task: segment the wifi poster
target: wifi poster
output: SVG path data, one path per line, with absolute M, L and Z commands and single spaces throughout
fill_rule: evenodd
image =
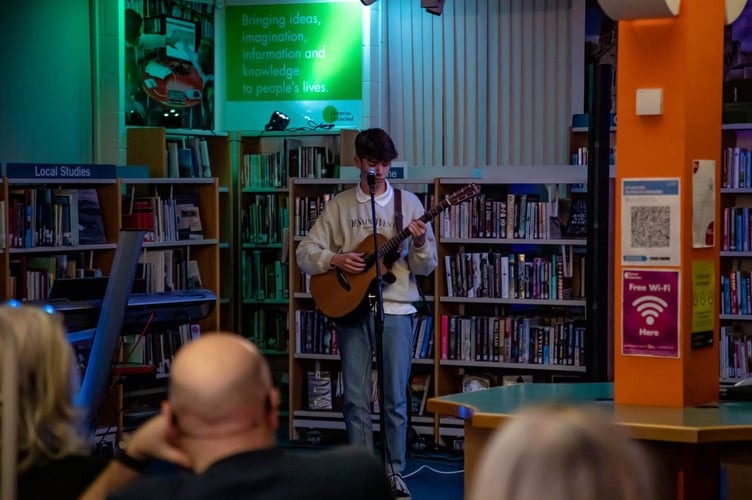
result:
M 679 358 L 679 272 L 675 270 L 647 270 L 636 268 L 623 270 L 622 281 L 622 354 Z

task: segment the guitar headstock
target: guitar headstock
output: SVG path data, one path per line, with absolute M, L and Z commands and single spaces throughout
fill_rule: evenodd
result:
M 456 205 L 477 195 L 480 193 L 480 185 L 476 183 L 471 183 L 466 186 L 454 192 L 446 197 L 446 199 L 450 205 Z

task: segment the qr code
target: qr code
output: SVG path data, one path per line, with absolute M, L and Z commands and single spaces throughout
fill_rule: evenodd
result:
M 632 246 L 636 248 L 664 248 L 669 247 L 670 241 L 670 206 L 664 206 L 656 207 L 631 207 L 631 228 L 630 226 Z

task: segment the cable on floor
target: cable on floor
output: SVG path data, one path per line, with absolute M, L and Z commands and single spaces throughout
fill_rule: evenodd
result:
M 427 469 L 433 472 L 438 474 L 449 475 L 464 473 L 464 469 L 460 470 L 452 471 L 442 471 L 434 468 L 428 465 L 421 465 L 419 468 L 412 472 L 402 475 L 403 478 L 408 478 L 415 475 L 423 469 Z

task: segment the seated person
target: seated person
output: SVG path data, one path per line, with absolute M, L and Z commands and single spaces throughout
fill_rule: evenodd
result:
M 536 499 L 559 500 L 571 499 L 586 500 L 650 500 L 656 498 L 650 462 L 638 442 L 630 439 L 621 429 L 610 422 L 595 408 L 567 406 L 543 406 L 523 410 L 510 421 L 495 431 L 479 460 L 479 468 L 471 488 L 470 500 L 519 500 Z
M 61 317 L 39 308 L 14 302 L 0 306 L 0 327 L 15 338 L 18 366 L 18 384 L 19 396 L 17 416 L 18 470 L 17 496 L 19 500 L 44 498 L 57 499 L 76 499 L 107 464 L 107 459 L 89 456 L 91 448 L 82 431 L 82 415 L 75 410 L 72 399 L 77 388 L 78 376 L 74 353 L 66 337 Z M 0 360 L 6 347 L 0 338 Z
M 217 332 L 205 334 L 195 341 L 182 347 L 175 356 L 169 382 L 169 399 L 163 403 L 162 412 L 142 425 L 129 440 L 123 453 L 113 460 L 82 498 L 101 498 L 111 493 L 111 499 L 174 498 L 209 498 L 308 499 L 315 498 L 338 499 L 391 499 L 391 494 L 383 469 L 371 452 L 348 447 L 313 454 L 288 452 L 275 446 L 279 417 L 278 411 L 279 393 L 273 386 L 269 366 L 256 346 L 241 336 L 229 333 Z M 139 473 L 150 457 L 164 459 L 192 468 L 192 473 L 160 475 L 139 478 Z M 115 490 L 131 483 L 121 491 Z

